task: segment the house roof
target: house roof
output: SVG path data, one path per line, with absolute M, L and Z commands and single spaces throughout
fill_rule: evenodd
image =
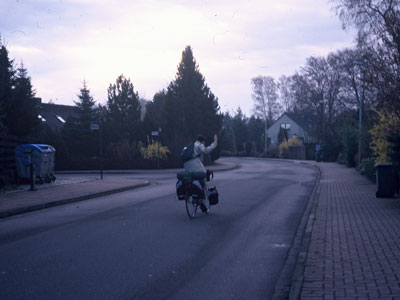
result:
M 41 99 L 38 97 L 38 103 L 39 118 L 41 118 L 43 122 L 47 124 L 51 129 L 55 131 L 59 131 L 63 127 L 65 122 L 71 117 L 76 117 L 77 115 L 75 110 L 76 106 L 63 105 L 50 103 L 41 103 Z M 143 99 L 140 99 L 141 111 L 141 120 L 143 120 L 146 112 L 146 105 L 149 102 Z
M 298 114 L 292 112 L 287 112 L 286 115 L 294 121 L 306 131 L 309 133 L 311 133 L 312 129 L 312 119 L 311 117 Z
M 304 130 L 310 134 L 312 131 L 312 126 L 311 128 L 312 123 L 312 119 L 292 112 L 285 112 L 273 123 L 275 124 L 276 123 L 285 115 L 295 122 L 298 125 Z
M 76 115 L 75 106 L 62 105 L 56 104 L 44 103 L 39 104 L 39 116 L 42 120 L 42 122 L 45 122 L 52 130 L 57 131 L 61 129 L 66 121 L 71 117 Z

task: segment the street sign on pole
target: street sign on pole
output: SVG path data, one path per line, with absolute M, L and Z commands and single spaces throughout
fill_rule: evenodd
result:
M 93 130 L 99 130 L 99 124 L 93 123 L 91 124 L 90 125 L 90 129 Z
M 160 166 L 159 164 L 160 152 L 160 140 L 159 135 L 161 131 L 161 128 L 159 128 L 159 131 L 152 131 L 152 136 L 157 137 L 157 168 L 161 167 Z
M 102 180 L 103 178 L 103 174 L 102 151 L 102 134 L 100 130 L 100 127 L 98 123 L 91 123 L 90 125 L 90 129 L 94 131 L 98 130 L 99 134 L 99 138 L 100 152 L 100 176 Z

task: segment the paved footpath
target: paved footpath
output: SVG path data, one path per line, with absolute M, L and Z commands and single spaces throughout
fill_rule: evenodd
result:
M 400 199 L 375 198 L 376 186 L 354 170 L 335 163 L 318 163 L 321 173 L 320 183 L 316 193 L 316 200 L 317 206 L 313 213 L 312 232 L 305 265 L 303 282 L 301 292 L 300 299 L 400 299 Z
M 19 191 L 10 193 L 0 194 L 0 218 L 51 207 L 58 205 L 80 201 L 129 190 L 145 186 L 149 184 L 147 180 L 127 178 L 116 178 L 110 177 L 103 180 L 97 179 L 88 180 L 83 182 L 57 185 L 39 189 L 33 192 L 29 191 Z

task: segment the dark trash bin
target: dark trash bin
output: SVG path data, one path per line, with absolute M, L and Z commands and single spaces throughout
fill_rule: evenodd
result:
M 315 152 L 315 161 L 317 162 L 321 162 L 321 154 L 318 150 L 318 152 Z
M 379 198 L 393 198 L 394 196 L 394 189 L 395 191 L 394 184 L 393 167 L 391 163 L 378 163 L 380 164 L 376 164 L 376 180 L 377 186 L 376 197 Z

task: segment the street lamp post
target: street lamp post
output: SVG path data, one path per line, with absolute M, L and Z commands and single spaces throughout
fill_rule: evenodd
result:
M 160 166 L 160 138 L 161 128 L 159 128 L 158 131 L 152 131 L 152 136 L 157 137 L 157 167 L 159 170 Z
M 157 149 L 158 153 L 157 157 L 158 161 L 158 170 L 160 167 L 160 138 L 161 128 L 159 128 L 158 145 L 158 151 Z
M 268 125 L 267 121 L 268 122 L 267 118 L 265 118 L 264 129 L 264 155 L 266 159 L 267 157 L 268 141 Z
M 100 143 L 100 169 L 101 179 L 103 179 L 103 157 L 102 140 L 102 130 L 100 126 L 99 130 L 99 134 L 100 138 L 99 137 Z
M 359 110 L 359 115 L 358 134 L 358 166 L 360 169 L 361 163 L 361 157 L 362 129 L 362 113 L 363 109 L 364 93 L 364 72 L 363 68 L 366 64 L 362 61 L 354 61 L 354 64 L 359 66 L 362 74 L 361 83 L 361 92 L 358 100 Z
M 100 176 L 102 180 L 103 178 L 103 159 L 102 142 L 102 135 L 101 128 L 99 124 L 100 124 L 100 120 L 99 118 L 99 123 L 94 123 L 90 124 L 90 129 L 94 131 L 98 131 L 99 136 L 99 140 L 100 160 Z

